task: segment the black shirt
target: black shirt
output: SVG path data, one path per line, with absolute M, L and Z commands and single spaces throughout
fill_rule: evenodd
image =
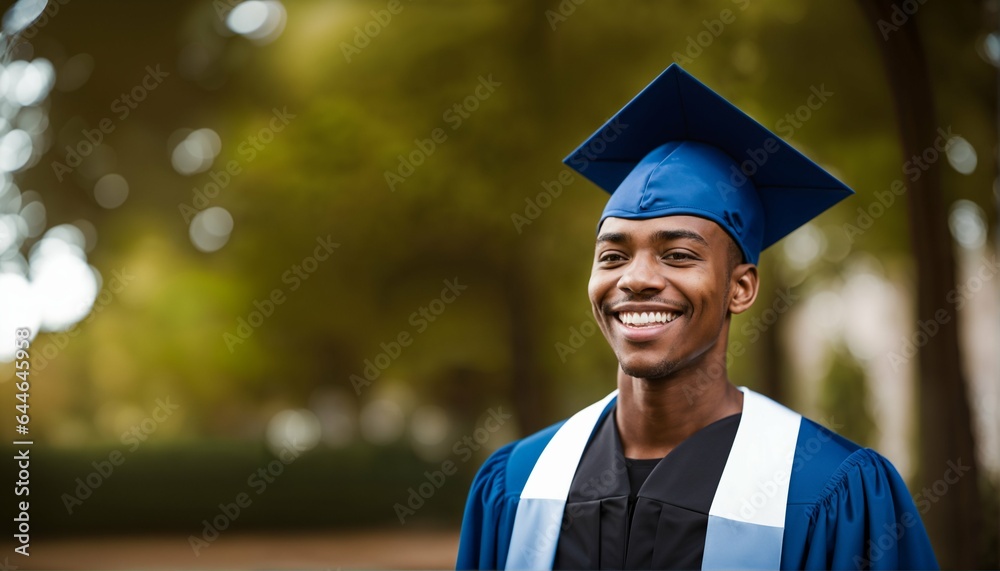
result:
M 637 459 L 625 458 L 625 463 L 628 475 L 630 489 L 629 496 L 629 526 L 631 526 L 631 519 L 638 496 L 639 491 L 646 480 L 655 467 L 660 462 L 661 458 L 649 459 Z
M 615 420 L 616 404 L 599 424 L 581 459 L 569 491 L 553 567 L 559 569 L 701 569 L 709 511 L 731 449 L 741 417 L 739 413 L 719 420 L 696 432 L 660 460 L 625 460 Z

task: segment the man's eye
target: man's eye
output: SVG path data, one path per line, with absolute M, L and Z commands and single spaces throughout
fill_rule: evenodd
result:
M 616 262 L 620 261 L 624 259 L 621 255 L 614 253 L 603 254 L 598 260 L 603 263 L 606 262 Z
M 673 260 L 693 260 L 695 257 L 685 252 L 671 252 L 664 255 L 664 259 Z

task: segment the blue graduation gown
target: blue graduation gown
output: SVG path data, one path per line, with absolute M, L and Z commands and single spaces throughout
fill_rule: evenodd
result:
M 938 569 L 937 563 L 918 512 L 904 483 L 894 467 L 878 453 L 861 447 L 803 417 L 797 440 L 788 496 L 781 556 L 781 569 Z M 502 569 L 505 565 L 520 494 L 536 461 L 548 442 L 563 423 L 561 422 L 530 436 L 511 443 L 494 452 L 480 469 L 471 487 L 464 515 L 457 565 L 457 569 Z

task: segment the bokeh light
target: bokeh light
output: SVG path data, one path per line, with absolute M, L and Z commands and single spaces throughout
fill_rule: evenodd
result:
M 949 217 L 949 228 L 954 239 L 963 247 L 970 250 L 978 249 L 985 244 L 987 237 L 987 229 L 985 213 L 978 205 L 970 201 L 962 199 L 955 202 L 952 206 Z
M 318 389 L 310 398 L 310 410 L 314 411 L 321 425 L 321 437 L 324 444 L 331 448 L 341 448 L 353 442 L 356 430 L 356 415 L 353 404 L 348 395 L 336 390 Z
M 809 316 L 807 321 L 816 325 L 828 340 L 834 341 L 839 339 L 843 324 L 843 300 L 840 294 L 831 290 L 823 290 L 808 298 L 806 305 L 806 311 Z
M 18 170 L 25 166 L 30 158 L 32 151 L 32 140 L 28 133 L 20 129 L 14 129 L 4 134 L 0 139 L 0 170 L 7 172 L 13 172 Z
M 16 351 L 16 336 L 15 331 L 19 328 L 28 328 L 31 332 L 32 339 L 37 334 L 41 318 L 36 291 L 32 288 L 30 283 L 22 276 L 10 273 L 0 273 L 0 361 L 12 361 Z
M 57 75 L 55 88 L 63 92 L 72 92 L 84 86 L 91 76 L 95 65 L 94 59 L 90 54 L 84 53 L 79 53 L 69 58 L 62 66 Z
M 402 409 L 399 404 L 394 401 L 386 399 L 377 399 L 369 402 L 362 409 L 360 416 L 360 428 L 362 437 L 370 443 L 382 445 L 392 443 L 401 437 L 405 428 L 405 417 Z
M 785 256 L 791 265 L 799 269 L 806 268 L 825 252 L 826 246 L 826 238 L 822 231 L 813 223 L 808 223 L 793 232 L 783 240 L 782 245 Z
M 884 325 L 886 317 L 886 309 L 895 294 L 890 284 L 873 272 L 866 270 L 850 272 L 842 291 L 844 301 L 843 308 L 847 315 L 844 321 L 845 328 L 843 340 L 851 354 L 858 360 L 867 361 L 884 354 L 887 337 Z
M 19 0 L 4 14 L 3 21 L 3 31 L 5 34 L 12 35 L 23 30 L 32 24 L 43 12 L 47 4 L 47 0 Z
M 29 62 L 22 60 L 16 60 L 7 65 L 0 76 L 0 90 L 8 100 L 24 107 L 35 105 L 44 100 L 53 86 L 55 78 L 54 68 L 48 60 L 41 58 Z
M 192 244 L 199 250 L 207 253 L 216 251 L 222 248 L 229 240 L 234 224 L 231 214 L 225 209 L 221 207 L 211 207 L 194 215 L 189 228 L 189 234 Z
M 174 146 L 171 156 L 171 162 L 174 169 L 182 175 L 192 175 L 208 170 L 221 149 L 221 140 L 218 134 L 211 129 L 203 128 L 188 132 L 184 138 Z
M 445 410 L 438 406 L 432 405 L 423 405 L 412 412 L 410 423 L 410 433 L 414 441 L 418 445 L 430 447 L 438 445 L 447 437 L 450 427 L 450 420 Z
M 694 3 L 639 3 L 632 10 L 587 3 L 567 22 L 552 22 L 507 3 L 400 5 L 263 0 L 180 3 L 83 3 L 49 0 L 44 19 L 0 64 L 0 371 L 11 372 L 15 325 L 32 329 L 33 435 L 48 448 L 45 473 L 37 477 L 38 520 L 68 541 L 84 531 L 94 560 L 78 564 L 104 568 L 97 553 L 139 553 L 108 544 L 175 534 L 177 551 L 239 493 L 250 491 L 254 505 L 199 559 L 188 549 L 195 566 L 247 552 L 278 530 L 299 529 L 325 545 L 346 530 L 370 527 L 387 535 L 370 548 L 384 553 L 394 537 L 440 530 L 455 534 L 469 480 L 491 451 L 563 417 L 607 392 L 618 363 L 599 333 L 592 336 L 585 284 L 592 263 L 593 217 L 603 204 L 600 189 L 566 195 L 535 221 L 535 197 L 564 175 L 558 149 L 591 130 L 677 53 L 695 55 L 697 75 L 824 165 L 858 191 L 764 255 L 760 300 L 729 332 L 747 351 L 726 362 L 732 378 L 769 391 L 819 421 L 870 408 L 883 434 L 922 419 L 901 388 L 913 386 L 921 364 L 916 357 L 890 375 L 888 357 L 919 324 L 914 309 L 924 286 L 914 264 L 942 253 L 955 256 L 956 287 L 993 256 L 995 105 L 984 93 L 996 68 L 961 59 L 960 48 L 976 42 L 1000 63 L 1000 43 L 988 24 L 939 27 L 940 4 L 920 8 L 927 51 L 955 69 L 934 75 L 939 125 L 951 123 L 964 134 L 934 159 L 965 174 L 922 180 L 943 198 L 952 239 L 920 244 L 909 239 L 906 203 L 916 196 L 891 194 L 888 181 L 913 174 L 900 168 L 898 131 L 884 64 L 863 42 L 828 42 L 875 26 L 849 10 L 787 1 L 737 12 L 738 23 L 704 46 L 705 26 L 720 15 Z M 116 449 L 126 450 L 127 464 L 72 515 L 58 500 Z M 290 445 L 314 449 L 259 498 L 245 478 Z M 392 508 L 448 460 L 458 471 L 401 527 Z M 133 454 L 119 438 L 147 418 L 161 397 L 182 406 Z M 995 277 L 952 324 L 995 316 Z M 455 442 L 483 432 L 500 405 L 514 417 L 465 456 Z M 995 319 L 990 328 L 959 329 L 959 349 L 997 345 Z M 895 452 L 915 466 L 934 440 L 911 438 Z M 417 165 L 404 165 L 439 127 L 448 137 Z M 45 0 L 18 0 L 18 27 L 46 6 Z M 552 62 L 523 46 L 541 40 L 564 72 L 552 77 Z M 168 78 L 153 90 L 145 67 L 161 65 Z M 824 84 L 837 93 L 821 110 L 811 102 Z M 443 289 L 445 280 L 470 287 L 452 303 Z M 338 514 L 302 516 L 310 505 L 334 505 Z M 500 84 L 488 100 L 478 98 L 485 77 Z M 389 171 L 403 174 L 405 190 L 386 184 Z M 441 568 L 454 562 L 452 536 L 447 559 L 420 567 Z M 511 225 L 513 212 L 531 217 L 531 226 Z M 475 111 L 453 115 L 475 93 Z M 810 120 L 788 119 L 807 102 Z M 362 507 L 372 497 L 385 500 L 377 511 Z M 71 172 L 53 173 L 53 162 L 70 163 Z M 881 449 L 878 434 L 861 444 Z M 954 29 L 974 32 L 963 44 Z M 299 548 L 267 551 L 301 556 Z M 328 255 L 331 240 L 345 247 Z
M 16 220 L 18 216 L 9 214 L 0 214 L 0 253 L 4 252 L 16 246 L 18 241 L 18 226 Z
M 230 11 L 226 19 L 226 25 L 233 32 L 248 38 L 259 44 L 265 44 L 275 40 L 283 31 L 286 21 L 286 12 L 284 6 L 278 0 L 246 0 L 235 7 Z
M 320 422 L 314 413 L 307 409 L 290 409 L 281 411 L 273 416 L 267 426 L 266 438 L 268 446 L 275 455 L 279 454 L 282 450 L 291 449 L 299 452 L 309 450 L 315 447 L 321 439 L 321 427 Z
M 83 237 L 84 241 L 82 246 L 85 252 L 91 252 L 96 245 L 98 238 L 98 233 L 94 223 L 84 219 L 80 219 L 73 222 L 71 226 L 79 231 Z
M 949 141 L 946 147 L 946 155 L 949 163 L 957 172 L 967 175 L 971 174 L 975 171 L 978 160 L 977 154 L 974 147 L 964 138 L 960 136 L 954 136 Z
M 40 200 L 35 200 L 25 204 L 20 213 L 20 215 L 27 227 L 26 235 L 30 238 L 38 237 L 44 230 L 46 222 L 46 209 Z
M 96 183 L 94 189 L 94 197 L 98 204 L 104 208 L 109 209 L 113 209 L 123 204 L 128 196 L 129 190 L 128 184 L 124 177 L 118 174 L 110 173 L 101 177 Z
M 31 285 L 38 300 L 44 300 L 39 304 L 41 327 L 47 331 L 61 331 L 69 328 L 88 314 L 96 298 L 98 291 L 98 282 L 93 270 L 86 262 L 83 250 L 75 243 L 67 241 L 65 231 L 61 230 L 53 235 L 49 233 L 33 246 L 29 255 Z

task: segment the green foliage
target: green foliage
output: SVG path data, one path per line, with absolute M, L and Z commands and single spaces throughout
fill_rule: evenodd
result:
M 38 53 L 60 64 L 68 52 L 87 51 L 99 64 L 83 90 L 53 97 L 52 121 L 57 131 L 73 119 L 92 126 L 108 113 L 107 104 L 136 81 L 143 66 L 160 61 L 172 75 L 108 139 L 118 160 L 109 166 L 130 180 L 130 200 L 118 210 L 103 211 L 88 197 L 94 182 L 85 177 L 59 184 L 42 162 L 23 183 L 42 192 L 54 223 L 86 218 L 98 227 L 100 240 L 91 260 L 104 274 L 122 266 L 137 274 L 137 281 L 92 320 L 39 378 L 37 430 L 45 439 L 69 447 L 117 440 L 116 410 L 147 409 L 152 399 L 171 394 L 184 404 L 184 420 L 156 435 L 166 441 L 240 437 L 257 442 L 275 409 L 307 406 L 317 390 L 338 389 L 361 408 L 393 382 L 412 388 L 415 401 L 444 405 L 459 429 L 470 426 L 479 410 L 515 400 L 516 370 L 529 370 L 550 398 L 540 421 L 553 422 L 610 390 L 617 363 L 597 330 L 569 354 L 558 349 L 591 322 L 587 289 L 596 219 L 607 196 L 577 175 L 527 226 L 513 222 L 564 169 L 561 159 L 706 30 L 705 24 L 729 9 L 737 17 L 684 67 L 771 128 L 805 102 L 811 87 L 823 85 L 835 95 L 795 131 L 791 141 L 859 192 L 817 220 L 830 242 L 845 239 L 843 227 L 903 173 L 884 73 L 869 25 L 852 3 L 752 2 L 585 2 L 553 29 L 544 13 L 559 3 L 497 0 L 404 3 L 405 9 L 348 63 L 341 50 L 385 3 L 287 0 L 288 24 L 281 38 L 266 47 L 218 35 L 216 16 L 204 2 L 69 4 L 42 32 L 62 46 L 38 41 Z M 994 72 L 972 55 L 979 13 L 954 16 L 946 3 L 928 3 L 920 9 L 944 121 L 979 149 L 980 166 L 971 177 L 945 173 L 948 195 L 990 205 L 994 159 Z M 210 203 L 230 210 L 236 224 L 229 244 L 207 255 L 193 248 L 179 206 L 212 181 L 211 171 L 185 178 L 170 169 L 168 139 L 176 129 L 206 126 L 220 133 L 223 149 L 210 171 L 237 160 L 241 169 Z M 822 407 L 858 442 L 871 442 L 876 430 L 860 367 L 841 353 L 823 386 Z M 909 264 L 903 198 L 849 249 L 874 254 L 889 267 Z M 403 331 L 415 335 L 408 349 L 357 399 L 349 379 Z M 232 352 L 223 338 L 278 288 L 287 299 Z M 410 317 L 438 297 L 446 278 L 468 283 L 468 290 L 420 333 Z M 293 290 L 283 277 L 326 237 L 341 245 Z M 359 482 L 370 466 L 344 457 L 340 471 L 352 501 L 381 489 L 382 481 Z M 437 128 L 447 135 L 393 191 L 386 180 Z M 276 107 L 296 116 L 251 158 L 239 146 L 267 126 Z M 193 46 L 214 57 L 210 82 L 181 72 L 178 53 Z M 483 76 L 501 84 L 455 127 L 447 112 L 474 94 Z M 756 380 L 764 358 L 752 350 L 735 365 L 741 376 Z M 57 471 L 53 466 L 51 489 L 65 489 L 79 470 Z M 129 496 L 107 489 L 108 508 L 125 509 Z M 776 266 L 770 276 L 790 275 L 779 251 L 764 258 Z M 55 151 L 78 138 L 78 129 L 56 134 Z M 198 504 L 206 508 L 230 484 L 221 483 Z M 387 455 L 359 441 L 359 450 L 392 464 Z M 253 462 L 221 458 L 237 473 Z M 527 355 L 514 351 L 517 339 L 531 339 Z M 314 491 L 325 485 L 314 477 L 301 484 Z M 214 461 L 208 454 L 197 459 L 200 470 Z M 185 484 L 162 479 L 165 491 Z M 835 277 L 813 269 L 816 281 Z M 163 456 L 186 465 L 192 458 Z
M 848 355 L 841 354 L 839 358 L 834 360 L 830 371 L 823 382 L 820 400 L 820 405 L 823 413 L 830 423 L 836 423 L 838 433 L 847 438 L 863 446 L 869 446 L 873 444 L 876 435 L 877 427 L 869 408 L 870 396 L 866 383 L 864 371 L 856 361 Z

